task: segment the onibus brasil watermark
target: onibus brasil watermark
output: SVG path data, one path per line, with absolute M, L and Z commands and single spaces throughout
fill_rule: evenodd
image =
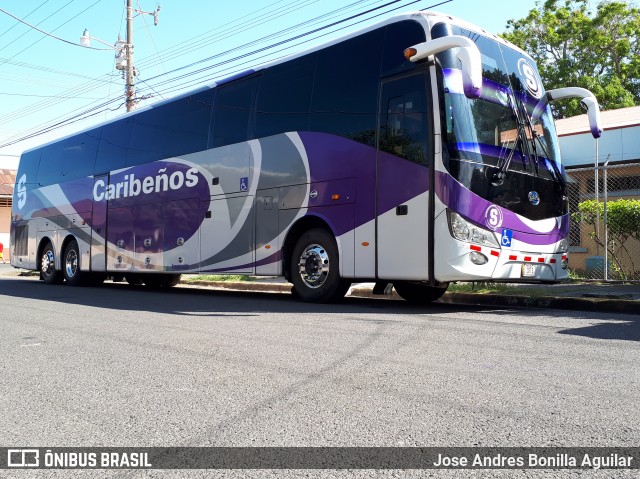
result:
M 524 469 L 640 469 L 640 447 L 144 447 L 138 448 L 116 447 L 48 447 L 17 447 L 13 448 L 0 448 L 0 469 Z

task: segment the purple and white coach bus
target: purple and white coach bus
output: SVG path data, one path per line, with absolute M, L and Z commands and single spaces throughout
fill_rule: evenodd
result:
M 555 282 L 567 278 L 567 236 L 569 226 L 567 188 L 549 101 L 577 95 L 588 109 L 593 135 L 600 135 L 598 103 L 590 92 L 576 87 L 545 92 L 534 62 L 527 54 L 490 33 L 449 16 L 428 12 L 413 12 L 394 17 L 347 36 L 23 153 L 13 199 L 11 262 L 16 267 L 39 270 L 45 283 L 95 284 L 112 275 L 159 288 L 176 284 L 181 273 L 237 273 L 285 276 L 303 301 L 327 302 L 343 297 L 352 281 L 376 281 L 378 291 L 391 282 L 402 297 L 413 302 L 431 302 L 442 295 L 451 281 Z

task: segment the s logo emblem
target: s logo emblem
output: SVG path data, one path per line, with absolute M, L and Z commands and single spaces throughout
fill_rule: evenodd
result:
M 27 180 L 26 174 L 23 174 L 21 178 L 17 181 L 17 186 L 18 208 L 21 209 L 25 206 L 26 202 L 27 195 L 26 184 L 26 178 Z
M 537 99 L 540 99 L 542 95 L 542 83 L 540 77 L 534 67 L 525 59 L 521 58 L 518 62 L 518 67 L 521 77 L 530 95 Z
M 487 208 L 485 215 L 485 220 L 486 224 L 490 229 L 495 231 L 497 229 L 502 225 L 503 219 L 503 215 L 501 210 L 497 205 L 492 205 Z

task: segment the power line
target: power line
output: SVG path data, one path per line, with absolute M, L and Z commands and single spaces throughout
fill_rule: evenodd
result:
M 39 28 L 12 14 L 1 8 L 0 7 L 0 12 L 4 13 L 9 16 L 31 28 L 47 36 L 71 45 L 94 50 L 112 50 L 105 48 L 99 48 L 88 46 L 83 46 L 78 43 L 69 41 L 40 29 Z M 98 0 L 97 4 L 98 3 L 103 0 Z
M 238 56 L 170 79 L 164 80 L 154 85 L 144 82 L 150 90 L 159 95 L 171 93 L 191 87 L 195 84 L 211 79 L 211 73 L 207 74 L 206 80 L 202 77 L 169 87 L 169 85 L 183 79 L 206 72 L 218 67 L 242 60 L 325 30 L 396 4 L 402 0 L 394 0 L 309 31 Z M 72 116 L 60 117 L 45 125 L 37 127 L 7 140 L 0 148 L 26 140 L 90 118 L 98 114 L 110 111 L 115 111 L 123 105 L 113 108 L 109 107 L 123 99 L 114 98 L 93 106 L 77 113 L 79 109 L 74 111 Z M 255 44 L 266 39 L 271 39 L 283 32 L 289 32 L 303 25 L 308 25 L 320 18 L 325 19 L 339 11 L 361 4 L 365 0 L 362 0 L 323 15 L 319 16 L 265 37 L 231 49 L 226 52 L 207 58 L 156 76 L 148 80 L 157 79 L 224 55 Z M 285 47 L 257 58 L 259 60 L 318 39 L 372 19 L 419 2 L 424 0 L 414 0 L 400 6 L 396 6 L 388 10 L 339 28 Z M 236 72 L 241 71 L 238 67 L 247 63 L 256 63 L 256 57 L 226 68 L 214 74 L 218 75 L 222 72 L 235 68 Z M 159 91 L 155 88 L 161 85 L 168 85 L 165 89 Z M 453 1 L 448 0 L 428 8 Z M 96 86 L 86 86 L 90 90 Z M 224 75 L 229 76 L 232 72 Z
M 44 2 L 40 4 L 40 5 L 30 12 L 25 16 L 25 20 L 27 18 L 36 11 L 43 6 L 50 0 L 45 0 Z M 14 25 L 1 34 L 0 33 L 0 38 L 7 34 L 17 26 L 17 24 L 14 24 Z
M 0 118 L 0 121 L 11 120 L 35 113 L 40 113 L 43 108 L 47 108 L 66 100 L 64 100 L 41 102 L 22 109 L 16 112 L 12 112 Z M 83 84 L 61 93 L 61 96 L 74 96 L 94 90 L 102 86 L 96 82 L 100 79 L 98 78 L 94 78 L 88 83 Z M 108 96 L 110 96 L 111 92 L 111 85 L 113 84 L 113 80 L 119 75 L 116 74 L 109 74 L 106 80 L 102 80 L 102 82 L 110 84 Z M 269 7 L 264 7 L 256 11 L 248 14 L 249 17 L 253 16 L 257 13 L 264 10 Z M 241 20 L 241 18 L 228 23 L 229 24 Z M 280 3 L 285 0 L 280 0 L 280 2 L 276 2 L 276 4 Z M 124 9 L 123 11 L 122 20 L 124 17 Z M 6 59 L 5 61 L 10 61 L 10 59 Z M 152 89 L 148 83 L 147 86 Z M 291 5 L 289 4 L 284 7 Z
M 57 14 L 64 9 L 69 5 L 75 1 L 76 0 L 71 0 L 55 11 L 44 19 L 40 21 L 37 25 L 39 25 L 43 23 Z M 5 49 L 11 45 L 24 36 L 30 31 L 28 30 L 27 30 L 17 37 L 12 41 L 0 48 L 0 52 L 1 51 Z M 18 24 L 14 24 L 15 27 Z M 15 56 L 11 58 L 13 58 L 17 55 L 13 55 Z
M 3 64 L 8 64 L 24 68 L 32 69 L 55 74 L 67 76 L 71 76 L 75 78 L 93 79 L 92 77 L 78 74 L 77 73 L 64 71 L 42 66 L 12 60 L 8 59 L 0 58 L 0 62 Z
M 224 65 L 251 55 L 257 54 L 310 35 L 343 23 L 399 2 L 404 0 L 393 0 L 382 5 L 331 23 L 304 33 L 289 38 L 255 50 L 247 54 L 234 57 L 200 69 L 192 72 L 187 73 L 173 79 L 165 80 L 157 84 L 156 86 L 169 83 L 219 66 Z M 166 74 L 174 73 L 213 59 L 221 57 L 228 53 L 243 49 L 244 45 L 212 56 L 175 69 Z M 385 14 L 424 0 L 413 0 L 411 2 L 382 13 Z M 274 34 L 262 37 L 262 38 L 245 45 L 253 45 L 265 39 L 273 38 Z M 158 75 L 149 79 L 149 81 L 162 77 L 163 75 Z M 358 22 L 350 26 L 362 22 Z
M 25 97 L 47 98 L 70 99 L 78 99 L 97 100 L 101 98 L 91 98 L 76 96 L 68 96 L 46 95 L 26 94 L 14 93 L 0 92 L 0 95 L 8 96 Z

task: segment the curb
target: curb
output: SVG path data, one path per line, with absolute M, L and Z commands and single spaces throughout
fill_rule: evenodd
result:
M 632 300 L 586 297 L 564 297 L 544 296 L 540 297 L 490 294 L 482 294 L 447 292 L 436 302 L 444 304 L 462 304 L 483 306 L 552 309 L 630 314 L 640 315 L 640 301 Z M 181 285 L 193 285 L 227 290 L 246 291 L 290 293 L 292 285 L 288 283 L 240 282 L 223 282 L 191 281 L 189 282 L 181 282 Z M 391 295 L 373 295 L 372 288 L 368 287 L 353 287 L 346 296 L 384 299 L 389 300 L 403 300 L 394 290 Z
M 539 297 L 486 294 L 446 293 L 438 302 L 450 304 L 469 304 L 485 306 L 501 306 L 525 308 L 552 309 L 609 313 L 631 314 L 636 315 L 640 314 L 640 302 L 631 300 L 575 297 L 561 297 L 543 296 Z
M 181 281 L 180 285 L 191 285 L 209 287 L 217 289 L 223 289 L 239 291 L 247 291 L 270 292 L 287 293 L 291 292 L 292 285 L 288 283 L 270 283 L 246 281 Z

